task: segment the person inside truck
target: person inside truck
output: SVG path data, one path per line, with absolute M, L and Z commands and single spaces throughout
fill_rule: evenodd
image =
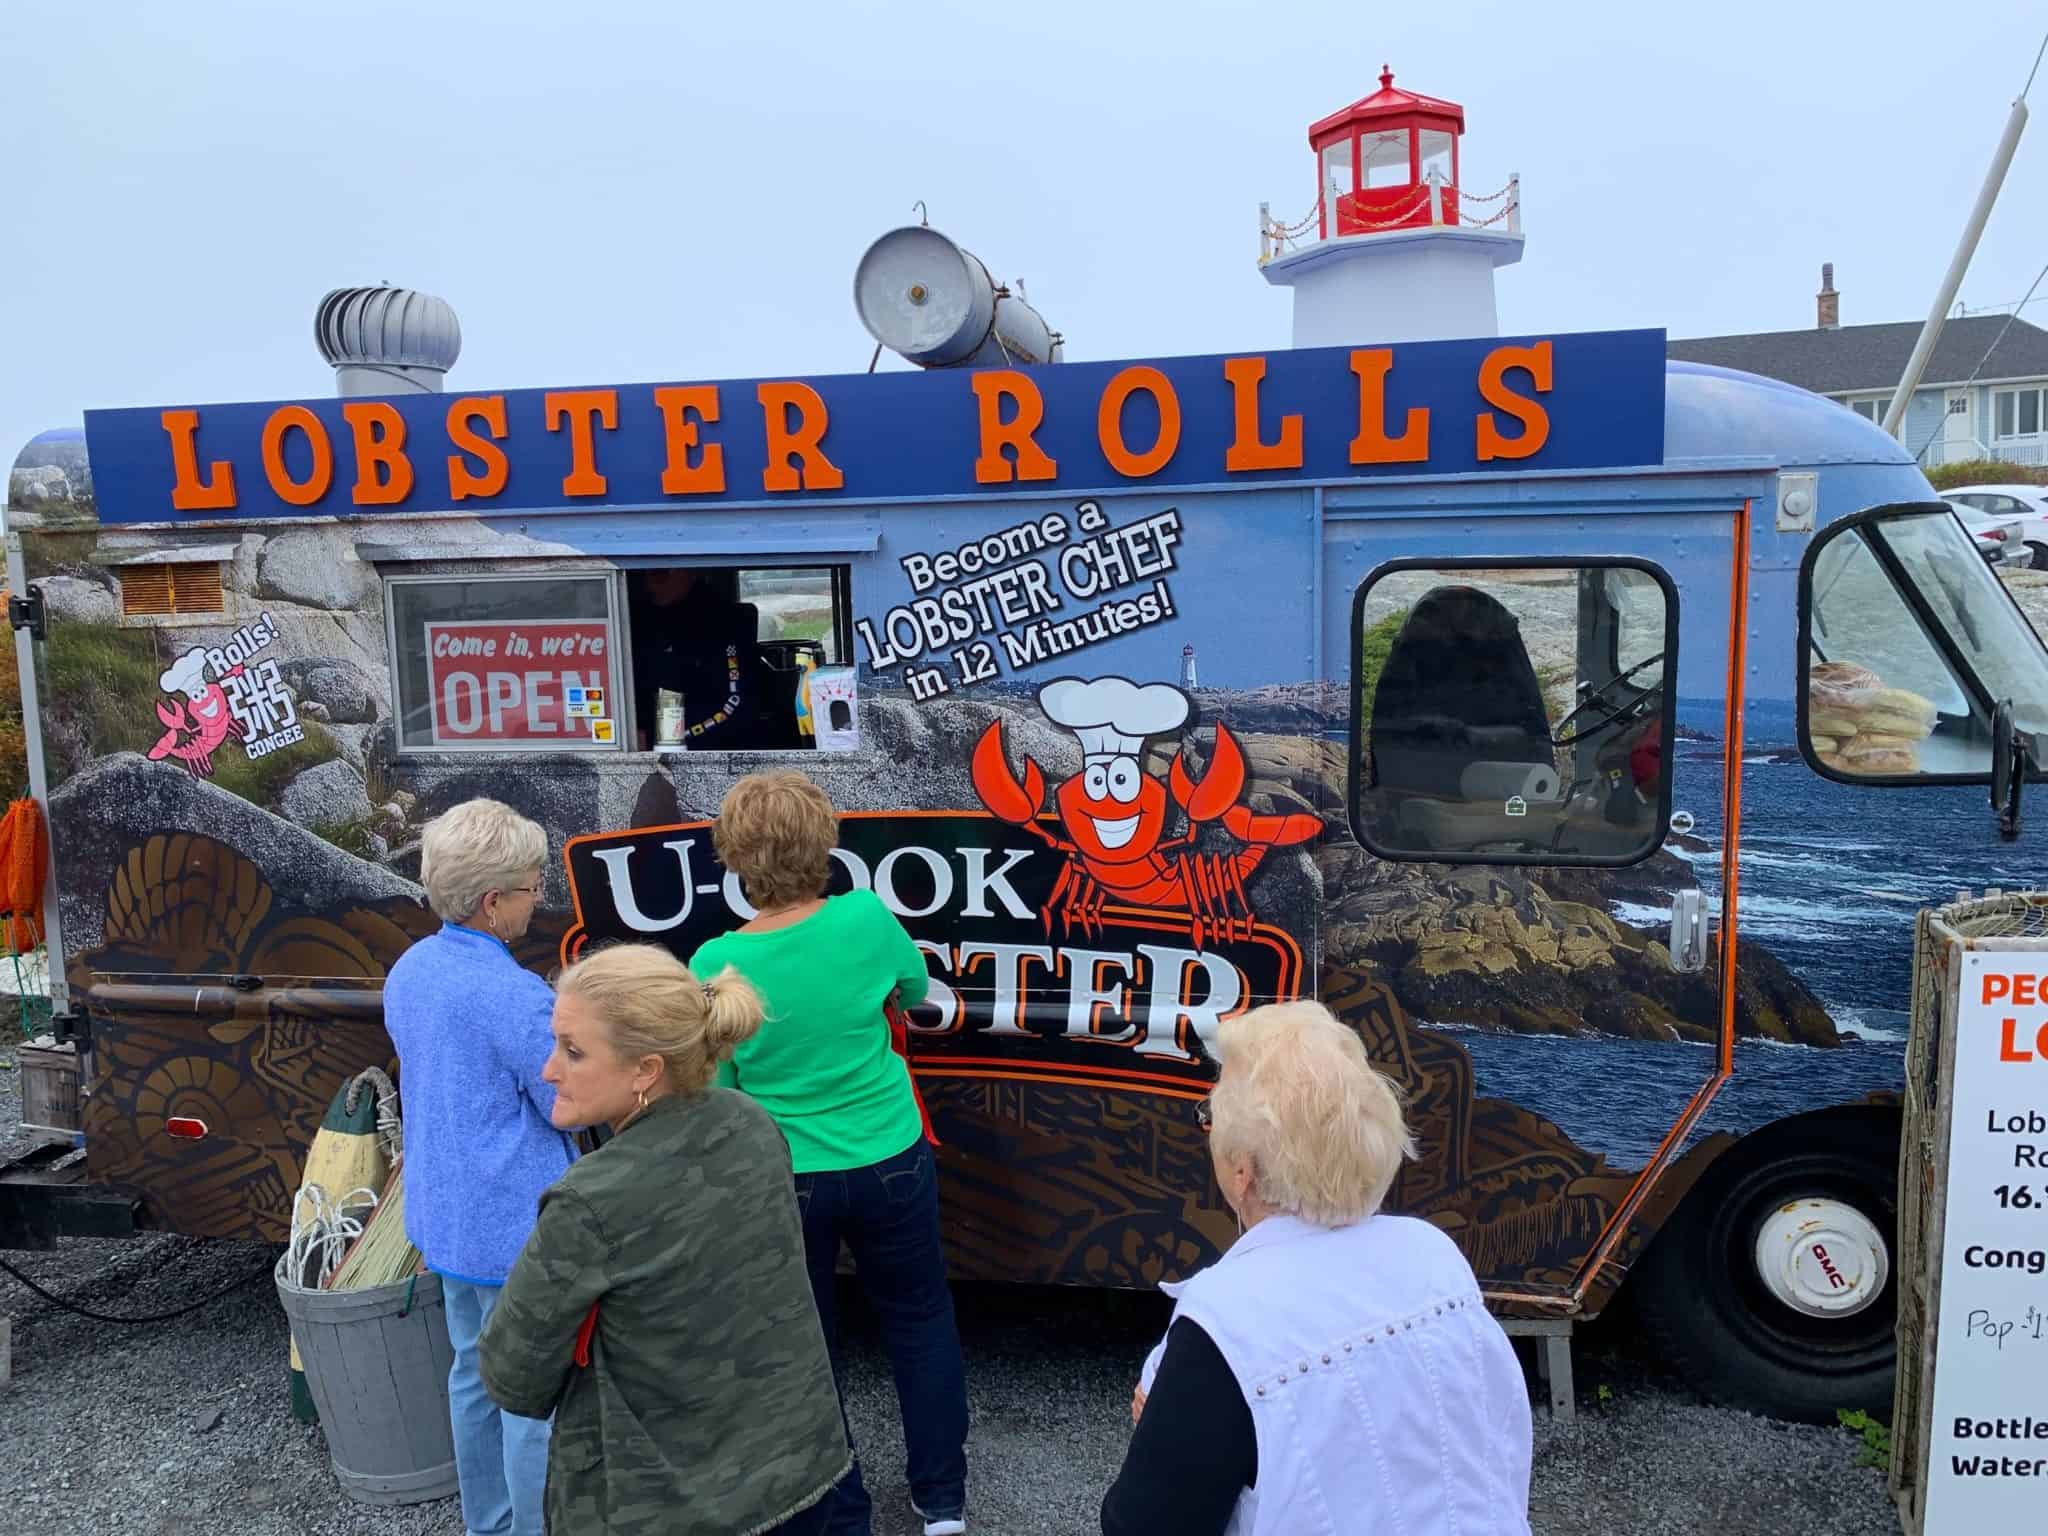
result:
M 1524 1380 L 1510 1342 L 1486 1309 L 1473 1271 L 1452 1239 L 1422 1220 L 1378 1213 L 1400 1166 L 1415 1153 L 1393 1085 L 1372 1067 L 1359 1037 L 1318 1002 L 1258 1007 L 1221 1025 L 1221 1075 L 1197 1117 L 1208 1131 L 1215 1178 L 1243 1233 L 1218 1262 L 1167 1289 L 1177 1301 L 1165 1338 L 1145 1364 L 1133 1403 L 1135 1433 L 1100 1514 L 1103 1536 L 1218 1536 L 1227 1530 L 1262 1536 L 1313 1530 L 1526 1536 L 1533 1428 Z
M 549 1434 L 548 1421 L 500 1411 L 479 1376 L 478 1343 L 534 1221 L 539 1196 L 571 1166 L 571 1140 L 551 1123 L 555 1092 L 542 1076 L 550 1051 L 554 995 L 546 982 L 518 962 L 509 946 L 525 935 L 538 900 L 548 847 L 544 829 L 497 801 L 478 799 L 460 803 L 428 824 L 422 839 L 422 884 L 442 927 L 407 950 L 389 969 L 384 990 L 385 1024 L 397 1051 L 406 1116 L 405 1223 L 408 1238 L 441 1280 L 452 1358 L 449 1399 L 459 1490 L 468 1532 L 541 1536 Z
M 758 739 L 764 682 L 758 646 L 759 616 L 756 606 L 740 601 L 737 571 L 717 568 L 674 568 L 631 572 L 627 579 L 632 673 L 639 750 L 650 751 L 662 746 L 658 697 L 665 690 L 682 696 L 680 743 L 666 743 L 687 750 L 753 749 L 776 744 Z

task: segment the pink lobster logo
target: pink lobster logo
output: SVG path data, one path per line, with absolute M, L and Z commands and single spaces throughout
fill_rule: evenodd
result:
M 246 735 L 219 680 L 207 679 L 205 650 L 197 647 L 181 656 L 159 677 L 160 686 L 171 698 L 156 705 L 156 712 L 166 731 L 147 753 L 152 760 L 176 759 L 196 778 L 210 776 L 213 770 L 213 753 L 230 738 L 241 740 Z M 240 675 L 244 669 L 238 663 L 224 672 L 222 680 Z

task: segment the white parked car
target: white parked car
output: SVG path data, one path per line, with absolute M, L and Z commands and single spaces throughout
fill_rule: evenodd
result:
M 1988 514 L 1958 503 L 1950 502 L 1951 507 L 1972 538 L 1979 553 L 1994 568 L 2030 569 L 2032 553 L 2021 535 L 2021 525 L 2014 521 L 2000 521 Z
M 2029 552 L 2031 569 L 2048 570 L 2048 486 L 2008 484 L 1960 486 L 1941 494 L 1957 509 L 1974 533 L 1980 526 L 2018 525 L 2018 537 Z M 1979 521 L 1972 522 L 1971 513 L 1977 514 Z

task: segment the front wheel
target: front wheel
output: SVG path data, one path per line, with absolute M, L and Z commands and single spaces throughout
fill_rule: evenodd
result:
M 2029 568 L 2036 571 L 2048 570 L 2048 543 L 2029 541 L 2027 546 L 2030 553 Z
M 1895 1114 L 1844 1109 L 1801 1117 L 1754 1132 L 1711 1165 L 1643 1257 L 1630 1281 L 1636 1305 L 1661 1354 L 1707 1398 L 1770 1417 L 1832 1424 L 1839 1409 L 1860 1409 L 1888 1422 L 1892 1410 L 1896 1355 L 1896 1195 L 1900 1128 Z

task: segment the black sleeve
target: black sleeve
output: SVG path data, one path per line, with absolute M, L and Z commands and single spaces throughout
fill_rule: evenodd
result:
M 1102 1536 L 1150 1536 L 1163 1531 L 1179 1536 L 1222 1536 L 1241 1494 L 1255 1483 L 1257 1455 L 1253 1419 L 1235 1378 L 1211 1338 L 1197 1325 L 1183 1318 L 1172 1325 L 1158 1370 L 1119 1474 L 1102 1502 Z

